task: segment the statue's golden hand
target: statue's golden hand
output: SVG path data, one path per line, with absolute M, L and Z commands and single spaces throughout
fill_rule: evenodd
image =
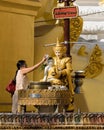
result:
M 56 72 L 52 72 L 52 74 L 50 75 L 55 76 L 56 74 Z
M 61 69 L 60 71 L 57 71 L 57 75 L 60 77 L 62 73 Z

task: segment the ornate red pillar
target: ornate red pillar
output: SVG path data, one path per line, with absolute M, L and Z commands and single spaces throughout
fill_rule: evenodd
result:
M 66 55 L 70 57 L 70 42 L 69 44 L 70 40 L 70 19 L 68 18 L 66 19 L 64 19 L 64 43 L 67 49 L 66 54 Z M 64 4 L 65 6 L 69 6 L 69 1 L 71 0 L 64 0 Z
M 67 56 L 71 57 L 70 52 L 70 19 L 69 18 L 65 18 L 64 21 L 64 43 L 67 49 L 66 54 Z M 74 2 L 76 0 L 59 0 L 60 4 L 62 2 L 64 2 L 64 6 L 70 6 L 71 2 Z

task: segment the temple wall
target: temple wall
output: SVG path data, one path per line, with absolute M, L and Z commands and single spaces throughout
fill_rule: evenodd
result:
M 21 59 L 25 59 L 27 62 L 28 66 L 30 66 L 34 64 L 34 24 L 35 16 L 37 15 L 37 11 L 40 6 L 40 3 L 35 1 L 33 2 L 26 0 L 17 0 L 19 1 L 11 0 L 3 0 L 1 1 L 0 2 L 0 45 L 0 88 L 0 112 L 3 111 L 11 111 L 11 97 L 10 95 L 5 89 L 8 84 L 12 79 L 14 76 L 16 69 L 16 62 Z M 31 79 L 33 79 L 33 73 L 29 75 L 30 80 Z

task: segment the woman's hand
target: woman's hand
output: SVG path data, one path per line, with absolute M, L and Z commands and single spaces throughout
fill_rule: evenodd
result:
M 42 60 L 43 62 L 47 60 L 49 57 L 49 55 L 47 53 L 43 58 Z

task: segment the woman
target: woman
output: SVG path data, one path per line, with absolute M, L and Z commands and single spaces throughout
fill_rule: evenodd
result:
M 29 79 L 28 81 L 27 73 L 29 73 L 36 69 L 37 68 L 45 61 L 47 57 L 46 56 L 44 57 L 43 58 L 40 62 L 35 65 L 31 67 L 27 67 L 26 61 L 24 60 L 19 60 L 17 63 L 16 79 L 16 89 L 13 95 L 12 100 L 12 113 L 15 114 L 17 113 L 18 107 L 18 90 L 25 89 L 27 89 L 29 84 Z

